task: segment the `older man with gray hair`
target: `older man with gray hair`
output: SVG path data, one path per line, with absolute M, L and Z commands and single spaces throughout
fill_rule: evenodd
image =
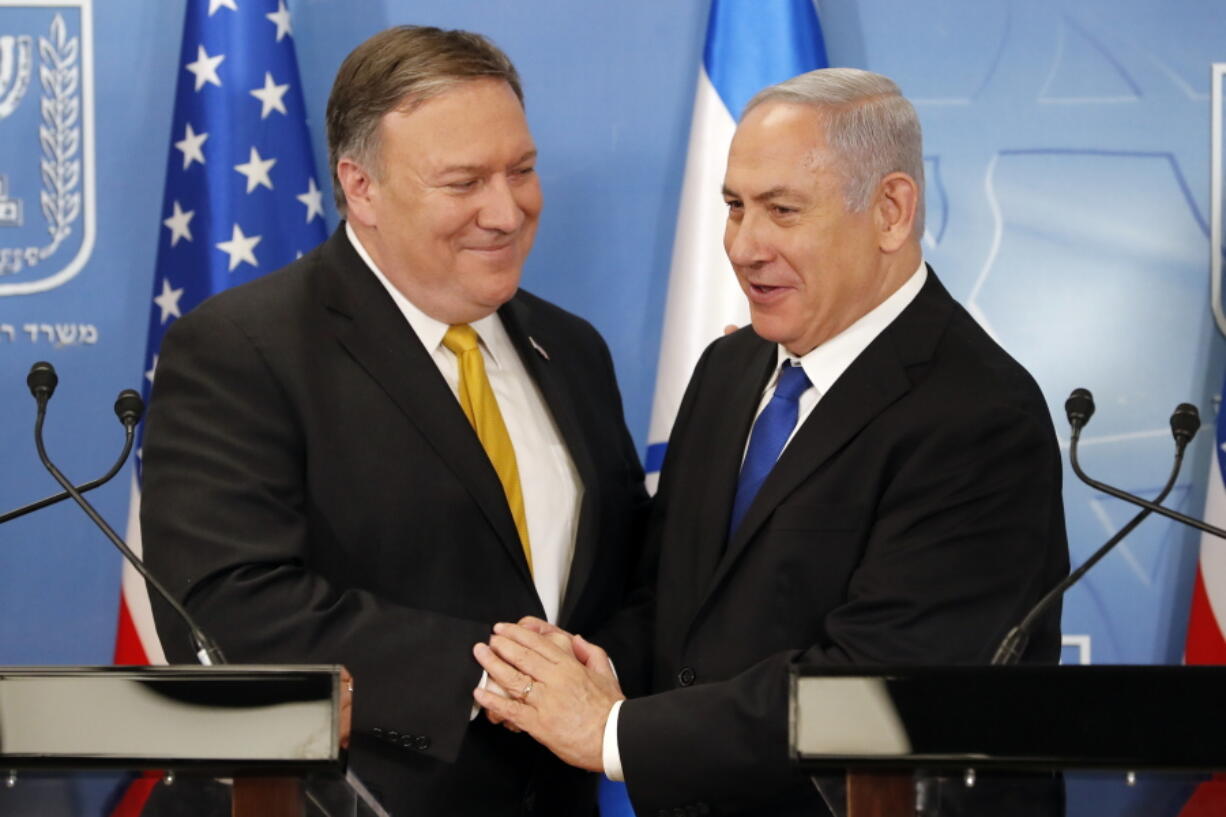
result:
M 650 620 L 654 694 L 626 701 L 601 649 L 575 636 L 572 658 L 554 629 L 538 621 L 499 625 L 490 643 L 474 649 L 493 679 L 520 693 L 506 701 L 477 691 L 477 701 L 539 739 L 570 763 L 624 778 L 639 814 L 819 815 L 823 808 L 812 785 L 791 769 L 787 749 L 788 671 L 796 663 L 830 666 L 988 663 L 996 642 L 1069 567 L 1061 497 L 1061 462 L 1047 405 L 1033 379 L 955 302 L 922 259 L 923 167 L 920 126 L 914 109 L 889 78 L 850 68 L 808 73 L 762 91 L 748 104 L 731 146 L 723 189 L 728 211 L 724 245 L 750 307 L 752 325 L 710 344 L 693 373 L 671 436 L 648 538 L 659 557 L 652 614 L 627 610 L 626 619 Z M 1054 663 L 1060 647 L 1058 608 L 1039 623 L 1022 660 Z

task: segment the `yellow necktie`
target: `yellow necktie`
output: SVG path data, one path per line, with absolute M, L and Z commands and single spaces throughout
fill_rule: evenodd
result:
M 514 449 L 486 373 L 476 331 L 466 324 L 450 326 L 443 339 L 444 346 L 456 355 L 459 366 L 459 400 L 464 413 L 473 427 L 494 468 L 503 487 L 530 571 L 532 570 L 532 558 L 521 486 Z

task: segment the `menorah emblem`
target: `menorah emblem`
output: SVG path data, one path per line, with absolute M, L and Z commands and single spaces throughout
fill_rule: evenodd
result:
M 4 35 L 0 37 L 0 120 L 6 118 L 16 110 L 29 85 L 32 65 L 32 38 L 27 35 L 18 36 Z

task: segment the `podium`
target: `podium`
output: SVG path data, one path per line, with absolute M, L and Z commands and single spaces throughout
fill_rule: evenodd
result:
M 975 797 L 990 802 L 994 786 L 1014 799 L 1027 790 L 1039 805 L 1030 807 L 1030 813 L 1045 813 L 1046 803 L 1062 814 L 1064 777 L 1091 771 L 1121 787 L 1133 787 L 1146 778 L 1177 782 L 1189 791 L 1211 773 L 1226 770 L 1226 667 L 1117 666 L 1065 667 L 840 668 L 797 666 L 791 677 L 790 747 L 794 763 L 811 775 L 838 817 L 893 817 L 927 814 L 937 817 L 964 812 L 959 803 Z M 991 804 L 964 809 L 966 813 L 991 813 Z
M 114 772 L 159 772 L 161 781 L 148 780 L 145 814 L 193 817 L 282 817 L 379 815 L 381 811 L 356 780 L 345 776 L 345 752 L 341 744 L 341 667 L 332 666 L 226 666 L 212 667 L 37 667 L 0 668 L 0 805 L 0 813 L 74 816 L 77 811 L 99 813 L 100 803 L 84 806 L 78 793 L 56 798 L 60 790 L 97 788 Z M 112 775 L 113 784 L 122 784 L 126 775 Z

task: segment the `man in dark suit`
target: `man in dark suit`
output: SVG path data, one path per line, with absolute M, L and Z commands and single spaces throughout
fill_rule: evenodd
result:
M 347 220 L 325 244 L 285 269 L 213 298 L 177 322 L 162 345 L 143 453 L 143 535 L 149 565 L 235 662 L 344 663 L 355 677 L 351 766 L 394 815 L 578 815 L 594 813 L 596 776 L 566 766 L 532 740 L 476 717 L 470 691 L 485 679 L 470 650 L 498 620 L 533 615 L 574 631 L 593 632 L 622 604 L 646 506 L 641 469 L 625 426 L 611 359 L 601 338 L 588 323 L 517 288 L 542 205 L 533 142 L 524 117 L 519 79 L 507 57 L 484 38 L 463 32 L 401 26 L 359 45 L 339 70 L 328 107 L 328 137 L 337 203 Z M 171 660 L 192 661 L 180 623 L 159 604 L 158 628 Z
M 922 155 L 919 123 L 912 107 L 888 78 L 848 68 L 808 73 L 760 93 L 748 106 L 731 145 L 724 188 L 729 213 L 724 244 L 750 306 L 752 325 L 711 344 L 693 373 L 669 442 L 648 540 L 659 554 L 653 615 L 651 641 L 653 695 L 625 700 L 601 650 L 576 637 L 575 656 L 542 634 L 555 629 L 536 622 L 497 625 L 495 638 L 474 650 L 492 677 L 516 692 L 513 700 L 494 700 L 482 690 L 475 697 L 576 765 L 623 777 L 639 814 L 822 814 L 815 787 L 791 769 L 787 748 L 788 671 L 796 663 L 836 666 L 987 663 L 999 638 L 1068 570 L 1059 453 L 1045 402 L 1032 378 L 953 300 L 922 260 Z M 1023 660 L 1055 662 L 1060 647 L 1058 608 L 1038 626 Z

